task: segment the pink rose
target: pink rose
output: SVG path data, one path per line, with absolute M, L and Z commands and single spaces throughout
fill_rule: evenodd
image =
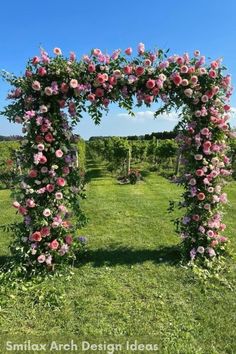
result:
M 40 91 L 41 87 L 41 86 L 40 82 L 35 80 L 36 81 L 33 81 L 32 85 L 32 89 L 36 91 Z
M 42 254 L 37 257 L 37 261 L 40 263 L 44 263 L 46 259 L 45 255 Z
M 57 178 L 57 182 L 56 180 L 57 185 L 61 187 L 65 186 L 66 182 L 64 178 L 61 177 Z
M 198 200 L 203 201 L 205 198 L 205 194 L 202 192 L 198 193 L 197 196 Z
M 37 172 L 36 170 L 30 170 L 28 174 L 28 176 L 32 178 L 36 178 L 38 173 Z
M 47 96 L 51 96 L 53 92 L 52 88 L 50 87 L 45 87 L 44 92 Z
M 22 215 L 27 215 L 27 213 L 28 213 L 26 208 L 22 206 L 21 205 L 18 209 L 19 213 Z
M 53 250 L 54 250 L 58 249 L 59 245 L 59 243 L 55 238 L 51 243 L 50 241 L 49 247 Z
M 62 55 L 62 52 L 60 48 L 56 47 L 56 49 L 55 47 L 53 51 L 55 55 Z
M 61 92 L 63 93 L 67 93 L 69 89 L 69 88 L 68 84 L 64 83 L 62 83 L 60 87 Z
M 20 203 L 16 201 L 14 201 L 12 205 L 13 205 L 14 208 L 18 209 L 20 207 Z
M 39 76 L 43 77 L 44 76 L 48 73 L 47 72 L 45 68 L 44 67 L 40 67 L 39 66 L 38 71 Z
M 100 98 L 104 96 L 104 90 L 101 88 L 97 88 L 95 92 L 95 95 Z
M 78 86 L 78 81 L 75 79 L 71 79 L 70 82 L 70 87 L 73 88 L 77 88 Z
M 50 132 L 45 135 L 45 140 L 50 143 L 54 140 L 53 136 Z
M 58 151 L 57 149 L 55 153 L 56 157 L 61 158 L 64 154 L 62 150 L 60 149 L 58 149 Z
M 55 188 L 54 185 L 50 184 L 48 184 L 46 185 L 46 189 L 49 193 L 53 192 Z
M 196 173 L 196 175 L 200 177 L 204 175 L 204 171 L 201 169 L 197 169 L 195 173 Z
M 39 63 L 40 62 L 40 58 L 38 56 L 34 56 L 36 57 L 33 57 L 32 62 L 33 65 L 35 65 Z
M 55 193 L 55 197 L 58 201 L 59 200 L 63 199 L 63 194 L 61 192 L 57 192 Z
M 144 68 L 140 66 L 138 66 L 135 71 L 136 75 L 139 76 L 143 75 L 144 71 Z
M 40 155 L 39 162 L 40 164 L 44 164 L 48 161 L 47 160 L 46 156 L 42 155 L 41 157 Z
M 153 89 L 155 86 L 155 80 L 149 79 L 146 83 L 146 87 L 149 89 Z
M 143 43 L 139 43 L 138 47 L 138 51 L 139 55 L 140 55 L 144 54 L 145 50 L 145 45 Z
M 50 228 L 46 226 L 44 227 L 40 230 L 40 232 L 43 238 L 44 237 L 51 235 L 50 234 Z
M 215 70 L 210 70 L 209 73 L 209 77 L 214 78 L 216 78 L 217 74 Z
M 64 168 L 63 166 L 63 173 L 64 175 L 68 175 L 70 172 L 70 171 L 69 167 L 65 166 Z
M 125 66 L 123 69 L 125 74 L 130 75 L 132 72 L 132 67 L 130 66 Z
M 51 213 L 50 209 L 46 208 L 43 212 L 43 214 L 45 217 L 49 217 L 51 214 Z
M 27 199 L 26 202 L 27 207 L 32 208 L 34 208 L 36 204 L 35 203 L 33 199 Z
M 93 50 L 93 54 L 96 56 L 98 56 L 102 54 L 101 50 L 96 48 L 96 49 Z
M 177 75 L 174 76 L 173 81 L 175 84 L 175 85 L 179 86 L 182 82 L 182 80 L 181 76 L 177 74 Z
M 88 71 L 91 73 L 96 71 L 96 69 L 95 64 L 91 63 L 89 63 L 88 67 Z
M 67 235 L 65 239 L 66 243 L 69 245 L 71 245 L 73 241 L 73 239 L 71 235 Z
M 90 93 L 90 95 L 89 93 L 87 97 L 90 102 L 94 102 L 96 100 L 96 96 L 92 93 Z
M 35 232 L 31 234 L 33 235 L 30 236 L 30 240 L 32 241 L 39 242 L 42 240 L 42 236 L 40 232 L 38 231 Z
M 127 55 L 131 55 L 132 53 L 132 49 L 133 48 L 129 47 L 125 50 L 125 54 Z

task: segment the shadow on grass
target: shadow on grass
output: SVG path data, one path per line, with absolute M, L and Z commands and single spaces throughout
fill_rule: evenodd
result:
M 104 173 L 104 169 L 95 162 L 90 160 L 91 161 L 87 161 L 86 166 L 86 170 L 85 179 L 86 183 L 88 183 L 93 179 L 99 178 L 103 177 Z
M 10 255 L 0 255 L 0 267 L 4 265 L 9 263 L 10 262 L 14 259 L 14 257 Z
M 135 249 L 122 247 L 114 249 L 102 249 L 88 250 L 83 259 L 74 265 L 78 267 L 82 265 L 87 263 L 91 263 L 95 267 L 109 266 L 124 265 L 130 265 L 139 264 L 143 263 L 147 261 L 151 261 L 158 264 L 166 263 L 170 265 L 175 265 L 179 263 L 181 259 L 180 246 L 164 246 L 157 249 Z

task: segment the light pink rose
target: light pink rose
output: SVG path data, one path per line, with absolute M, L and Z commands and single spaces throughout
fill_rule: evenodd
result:
M 33 81 L 32 85 L 32 89 L 36 91 L 40 91 L 41 87 L 41 86 L 40 82 L 35 80 L 36 81 Z
M 61 158 L 64 154 L 62 150 L 60 149 L 58 149 L 58 151 L 57 149 L 55 153 L 56 157 Z

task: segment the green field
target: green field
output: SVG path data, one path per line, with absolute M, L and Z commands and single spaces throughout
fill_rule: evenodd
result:
M 118 185 L 116 180 L 99 167 L 91 165 L 88 174 L 90 181 L 87 187 L 87 200 L 83 201 L 83 206 L 89 219 L 89 224 L 79 233 L 89 238 L 88 251 L 85 257 L 73 270 L 74 274 L 70 280 L 65 276 L 45 280 L 32 288 L 7 285 L 1 287 L 0 315 L 2 339 L 10 338 L 12 334 L 32 336 L 59 337 L 98 338 L 103 341 L 133 338 L 142 341 L 142 337 L 161 346 L 159 353 L 182 354 L 236 354 L 235 315 L 235 295 L 233 289 L 212 280 L 206 285 L 199 279 L 193 276 L 192 270 L 182 267 L 179 262 L 178 241 L 167 210 L 169 199 L 177 199 L 182 189 L 163 178 L 152 173 L 145 177 L 145 181 L 135 185 Z M 236 208 L 236 182 L 231 182 L 227 187 L 230 201 L 225 218 L 228 228 L 228 234 L 232 239 L 231 248 L 236 255 L 236 242 L 234 232 Z M 1 224 L 12 221 L 15 216 L 10 204 L 9 192 L 4 190 L 0 192 L 1 212 Z M 8 253 L 9 235 L 1 233 L 1 262 L 5 263 Z M 226 276 L 232 286 L 234 267 L 232 259 L 228 266 L 230 271 Z

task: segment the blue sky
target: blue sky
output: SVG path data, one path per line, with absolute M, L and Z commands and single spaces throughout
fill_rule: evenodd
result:
M 108 52 L 119 48 L 124 49 L 129 46 L 135 48 L 139 42 L 143 42 L 149 50 L 155 47 L 165 49 L 170 48 L 172 54 L 181 54 L 186 51 L 192 53 L 195 49 L 199 49 L 201 53 L 213 59 L 223 56 L 224 62 L 235 83 L 236 71 L 236 53 L 235 49 L 236 27 L 235 23 L 236 5 L 236 0 L 200 0 L 196 1 L 184 0 L 171 0 L 167 1 L 151 0 L 147 1 L 129 0 L 112 1 L 108 0 L 98 1 L 92 0 L 88 1 L 74 0 L 67 1 L 57 0 L 42 0 L 38 1 L 22 0 L 1 0 L 0 31 L 0 68 L 18 74 L 23 73 L 27 59 L 37 54 L 41 45 L 50 53 L 57 45 L 66 54 L 73 49 L 79 57 L 89 52 L 91 48 L 97 47 Z M 91 119 L 86 115 L 76 129 L 77 133 L 86 138 L 95 135 L 126 135 L 139 134 L 172 129 L 176 123 L 175 115 L 164 116 L 154 120 L 152 114 L 154 107 L 150 109 L 142 107 L 134 120 L 113 104 L 108 115 L 104 117 L 100 126 L 95 126 Z M 20 126 L 8 123 L 5 118 L 1 116 L 0 135 L 16 134 L 21 132 Z M 8 89 L 7 85 L 0 80 L 0 111 L 6 103 L 5 99 Z M 231 101 L 233 107 L 236 107 L 236 95 L 234 94 Z M 236 118 L 232 118 L 232 125 L 236 126 Z

